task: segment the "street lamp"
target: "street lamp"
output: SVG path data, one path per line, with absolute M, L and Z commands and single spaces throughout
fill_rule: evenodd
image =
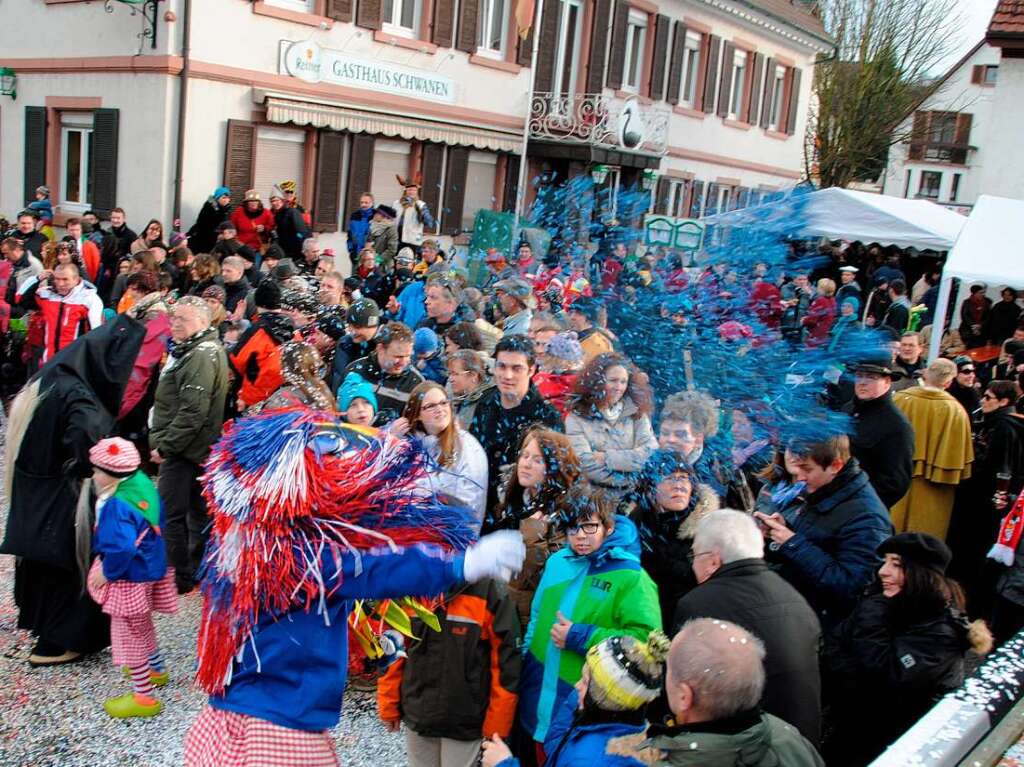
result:
M 591 175 L 595 185 L 601 186 L 606 181 L 609 171 L 608 166 L 603 164 L 595 164 L 591 170 Z
M 12 100 L 16 100 L 17 95 L 16 90 L 17 75 L 13 69 L 6 67 L 0 67 L 0 95 L 6 95 L 11 96 Z

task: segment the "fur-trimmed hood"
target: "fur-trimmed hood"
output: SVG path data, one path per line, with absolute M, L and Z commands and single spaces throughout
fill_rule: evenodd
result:
M 693 540 L 697 524 L 710 513 L 720 508 L 720 501 L 718 496 L 710 485 L 699 483 L 696 487 L 697 500 L 693 509 L 680 525 L 677 532 L 677 537 L 681 540 Z

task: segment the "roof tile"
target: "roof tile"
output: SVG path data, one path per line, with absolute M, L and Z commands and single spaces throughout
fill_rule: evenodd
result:
M 1008 34 L 1015 35 L 1024 33 L 1024 0 L 999 0 L 992 17 L 987 34 L 996 36 Z

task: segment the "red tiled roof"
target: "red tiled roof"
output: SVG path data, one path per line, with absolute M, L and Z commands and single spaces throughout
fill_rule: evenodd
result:
M 812 34 L 827 41 L 829 37 L 826 32 L 821 18 L 809 9 L 814 4 L 803 0 L 744 0 L 746 4 L 788 24 L 796 28 Z
M 1024 36 L 1024 0 L 999 0 L 992 17 L 988 30 L 988 37 Z

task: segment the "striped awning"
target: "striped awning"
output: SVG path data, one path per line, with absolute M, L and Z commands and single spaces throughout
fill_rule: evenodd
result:
M 503 132 L 494 129 L 379 113 L 336 105 L 282 98 L 267 95 L 264 101 L 267 111 L 267 119 L 270 123 L 305 125 L 341 131 L 379 135 L 454 145 L 459 145 L 500 152 L 521 152 L 521 136 L 514 132 Z

